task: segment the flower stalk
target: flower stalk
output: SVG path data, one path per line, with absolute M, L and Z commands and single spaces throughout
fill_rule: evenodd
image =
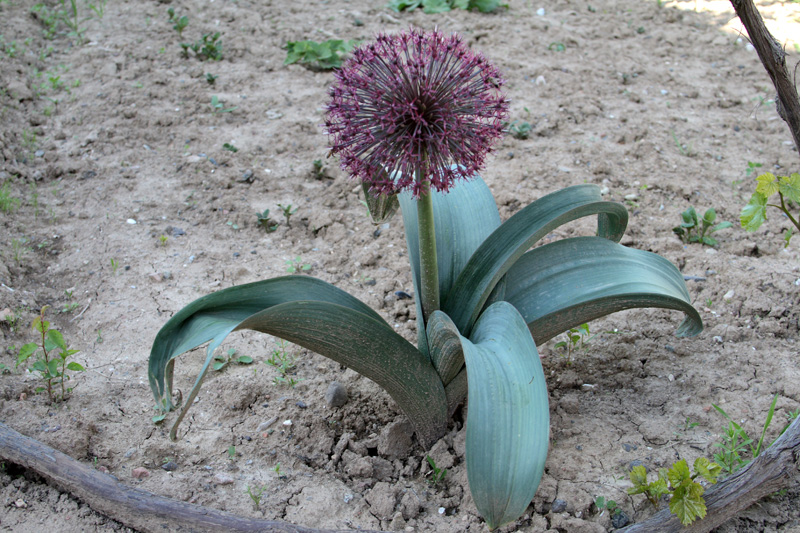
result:
M 420 289 L 424 324 L 428 324 L 428 319 L 433 312 L 440 309 L 439 281 L 434 218 L 432 197 L 429 184 L 425 183 L 422 187 L 420 196 L 417 202 L 417 210 L 419 234 L 420 270 Z

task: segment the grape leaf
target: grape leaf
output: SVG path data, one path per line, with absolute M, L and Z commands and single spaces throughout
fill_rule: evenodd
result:
M 742 209 L 740 216 L 741 225 L 748 231 L 756 231 L 766 219 L 766 207 L 767 197 L 763 194 L 757 191 L 752 195 L 750 200 L 746 206 Z
M 685 459 L 681 459 L 672 465 L 672 467 L 668 470 L 667 475 L 669 481 L 672 487 L 677 490 L 677 488 L 684 484 L 686 480 L 691 480 L 691 474 L 687 463 Z
M 715 483 L 722 470 L 721 466 L 711 461 L 704 457 L 699 457 L 694 464 L 694 468 L 695 472 L 711 483 Z
M 785 197 L 793 202 L 800 203 L 800 173 L 794 173 L 789 176 L 781 177 L 778 186 L 779 192 Z
M 634 486 L 628 490 L 628 494 L 639 494 L 647 490 L 647 473 L 645 467 L 641 465 L 638 465 L 633 467 L 629 475 L 630 479 Z
M 778 184 L 775 175 L 771 173 L 766 173 L 757 177 L 757 183 L 756 191 L 762 194 L 767 198 L 772 195 L 778 192 Z
M 702 496 L 704 490 L 702 486 L 694 482 L 690 482 L 688 485 L 679 487 L 675 489 L 669 504 L 670 511 L 677 516 L 683 525 L 690 525 L 695 519 L 705 517 L 706 513 L 706 506 Z M 682 461 L 686 467 L 685 461 Z

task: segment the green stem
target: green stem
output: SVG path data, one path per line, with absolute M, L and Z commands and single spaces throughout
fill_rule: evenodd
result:
M 421 300 L 423 312 L 423 322 L 427 324 L 429 316 L 440 307 L 438 270 L 438 266 L 432 197 L 429 186 L 426 182 L 421 192 L 417 205 L 419 236 L 420 268 L 420 280 Z

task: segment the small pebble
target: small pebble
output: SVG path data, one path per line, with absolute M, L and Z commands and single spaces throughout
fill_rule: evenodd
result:
M 150 471 L 147 469 L 143 467 L 136 467 L 138 468 L 134 468 L 131 472 L 131 476 L 135 479 L 142 479 L 150 476 Z
M 395 294 L 397 298 L 401 300 L 406 299 L 410 299 L 414 298 L 411 295 L 404 291 L 396 291 Z
M 261 432 L 265 431 L 277 421 L 277 418 L 273 418 L 261 423 L 258 427 L 256 431 Z
M 134 219 L 130 218 L 126 220 L 127 224 L 134 225 L 138 222 Z
M 630 452 L 636 450 L 638 447 L 639 446 L 627 443 L 623 443 L 622 445 L 623 449 L 627 452 Z
M 301 409 L 305 409 L 307 408 L 307 404 L 301 400 L 299 400 L 295 402 L 295 404 L 296 406 Z
M 234 483 L 234 478 L 229 475 L 222 473 L 218 473 L 214 475 L 213 480 L 217 485 L 228 485 Z
M 348 400 L 348 393 L 345 386 L 338 382 L 334 381 L 329 385 L 325 395 L 325 400 L 329 407 L 340 407 L 346 404 Z
M 735 293 L 734 290 L 730 290 L 723 296 L 723 300 L 725 300 L 727 301 L 732 299 Z
M 560 513 L 565 511 L 567 507 L 567 503 L 565 500 L 561 499 L 555 499 L 553 503 L 551 508 L 552 512 L 556 513 Z
M 166 471 L 175 471 L 178 467 L 177 463 L 171 460 L 161 465 L 163 466 L 160 467 Z
M 631 522 L 629 518 L 624 511 L 617 509 L 612 516 L 611 520 L 613 528 L 619 529 L 626 526 Z

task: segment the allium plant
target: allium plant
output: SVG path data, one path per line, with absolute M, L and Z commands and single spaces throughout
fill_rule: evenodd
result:
M 157 335 L 150 355 L 149 378 L 158 406 L 164 414 L 176 407 L 171 399 L 175 357 L 210 341 L 205 364 L 170 433 L 173 439 L 212 362 L 214 351 L 233 330 L 254 329 L 293 342 L 350 367 L 383 387 L 407 415 L 421 445 L 427 449 L 443 436 L 457 407 L 467 400 L 466 455 L 469 485 L 476 505 L 491 529 L 517 519 L 529 505 L 543 474 L 549 439 L 549 412 L 547 388 L 536 345 L 590 320 L 632 307 L 657 307 L 681 310 L 687 315 L 676 334 L 695 335 L 703 328 L 700 316 L 693 307 L 680 271 L 658 255 L 618 245 L 629 218 L 623 205 L 603 200 L 594 184 L 569 187 L 538 199 L 501 224 L 496 204 L 485 182 L 477 175 L 494 140 L 498 140 L 509 103 L 501 91 L 503 79 L 484 57 L 471 51 L 459 37 L 412 30 L 392 36 L 379 35 L 375 43 L 361 46 L 336 74 L 326 122 L 333 153 L 338 154 L 343 168 L 362 182 L 373 219 L 389 216 L 396 201 L 401 207 L 416 295 L 418 346 L 411 345 L 371 308 L 331 284 L 310 277 L 286 276 L 230 288 L 202 297 L 175 314 Z M 540 239 L 563 224 L 587 216 L 597 216 L 597 235 L 565 239 L 531 249 Z

